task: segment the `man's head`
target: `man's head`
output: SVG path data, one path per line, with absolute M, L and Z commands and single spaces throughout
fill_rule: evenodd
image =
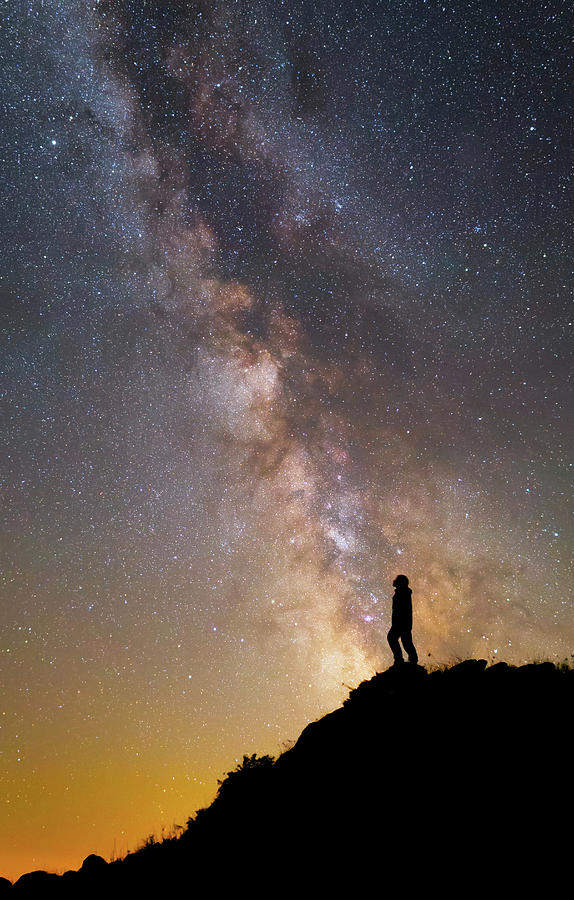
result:
M 393 587 L 398 588 L 405 588 L 409 586 L 409 581 L 407 576 L 402 574 L 397 576 L 393 582 Z

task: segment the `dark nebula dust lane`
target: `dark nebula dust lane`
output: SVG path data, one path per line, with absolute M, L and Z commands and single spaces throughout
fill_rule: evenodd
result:
M 473 656 L 517 662 L 538 658 L 562 660 L 574 653 L 574 614 L 569 582 L 571 466 L 568 456 L 572 232 L 572 146 L 567 9 L 561 2 L 469 2 L 464 9 L 432 2 L 348 3 L 221 3 L 31 0 L 9 4 L 3 30 L 5 173 L 2 255 L 4 446 L 2 669 L 7 795 L 1 874 L 76 866 L 88 852 L 119 853 L 210 800 L 218 777 L 246 752 L 278 752 L 308 721 L 334 707 L 352 685 L 392 662 L 387 640 L 394 576 L 406 572 L 413 590 L 414 638 L 423 664 Z

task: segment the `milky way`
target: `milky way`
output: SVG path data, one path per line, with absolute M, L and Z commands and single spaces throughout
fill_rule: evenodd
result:
M 562 660 L 574 653 L 574 616 L 568 578 L 569 465 L 567 452 L 571 243 L 571 144 L 566 7 L 560 2 L 470 2 L 463 9 L 429 2 L 345 3 L 30 2 L 11 3 L 2 44 L 6 75 L 4 168 L 9 174 L 3 223 L 4 394 L 7 408 L 2 629 L 4 756 L 7 778 L 2 874 L 78 865 L 87 852 L 122 853 L 151 831 L 179 823 L 214 794 L 217 779 L 245 752 L 277 753 L 310 720 L 338 704 L 348 688 L 391 663 L 387 640 L 393 577 L 405 571 L 413 589 L 416 643 L 423 663 L 435 665 L 472 655 L 515 662 L 540 657 Z

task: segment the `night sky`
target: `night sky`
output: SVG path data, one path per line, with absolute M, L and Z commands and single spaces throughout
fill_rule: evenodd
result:
M 186 2 L 13 0 L 4 11 L 2 283 L 4 396 L 1 636 L 1 874 L 12 878 L 33 868 L 75 869 L 89 852 L 123 854 L 151 833 L 178 824 L 211 799 L 221 776 L 245 753 L 279 753 L 309 721 L 336 707 L 352 687 L 393 661 L 387 642 L 393 577 L 406 572 L 413 588 L 414 636 L 422 664 L 439 665 L 470 656 L 511 661 L 569 658 L 574 651 L 574 613 L 569 586 L 568 340 L 572 250 L 572 112 L 569 3 L 528 0 L 460 2 Z

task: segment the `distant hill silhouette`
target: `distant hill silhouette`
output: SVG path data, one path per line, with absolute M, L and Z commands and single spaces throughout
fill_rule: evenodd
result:
M 98 856 L 87 857 L 80 870 L 60 876 L 30 872 L 12 886 L 0 883 L 0 896 L 73 897 L 218 896 L 224 894 L 262 897 L 352 895 L 364 890 L 391 897 L 395 892 L 449 895 L 528 896 L 572 889 L 569 870 L 574 822 L 572 741 L 569 731 L 574 710 L 574 670 L 543 663 L 514 667 L 501 663 L 488 667 L 485 660 L 468 660 L 450 668 L 430 672 L 408 663 L 382 672 L 352 691 L 342 707 L 306 727 L 294 746 L 278 758 L 249 756 L 222 781 L 213 804 L 193 815 L 181 837 L 154 842 L 109 865 Z

